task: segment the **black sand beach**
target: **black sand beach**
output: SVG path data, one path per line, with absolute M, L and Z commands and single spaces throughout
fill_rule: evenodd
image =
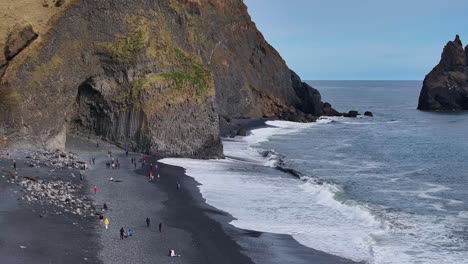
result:
M 148 181 L 149 166 L 142 167 L 139 161 L 136 170 L 131 162 L 131 156 L 140 161 L 140 154 L 131 153 L 127 158 L 123 151 L 113 146 L 101 143 L 100 147 L 96 148 L 95 143 L 82 138 L 73 137 L 68 142 L 68 150 L 77 153 L 85 160 L 96 157 L 96 163 L 85 172 L 84 189 L 95 202 L 97 210 L 105 203 L 110 209 L 103 214 L 109 219 L 110 225 L 107 231 L 97 217 L 83 219 L 69 214 L 40 217 L 42 207 L 34 204 L 24 204 L 16 200 L 18 195 L 13 192 L 20 187 L 6 182 L 4 177 L 1 183 L 1 209 L 0 222 L 9 231 L 0 233 L 0 258 L 7 261 L 2 263 L 174 263 L 298 263 L 354 263 L 351 261 L 305 247 L 296 242 L 291 236 L 258 232 L 238 229 L 229 224 L 233 217 L 205 203 L 194 179 L 185 174 L 185 169 L 160 163 L 153 182 Z M 120 160 L 121 169 L 106 169 L 107 150 L 113 151 L 113 157 Z M 19 171 L 43 176 L 47 174 L 48 168 L 32 169 L 19 167 Z M 133 236 L 120 240 L 119 231 L 122 227 L 126 230 L 132 229 Z M 168 257 L 169 249 L 175 250 L 180 257 Z M 148 156 L 146 165 L 152 162 L 156 164 L 156 160 Z M 3 160 L 2 167 L 7 168 L 11 163 Z M 150 227 L 146 228 L 146 217 L 151 219 Z M 95 185 L 99 188 L 97 194 L 92 193 Z M 158 232 L 158 225 L 161 221 L 162 232 Z M 180 183 L 181 188 L 177 191 L 176 184 Z M 81 184 L 77 178 L 70 179 Z M 56 210 L 46 206 L 49 211 Z M 67 178 L 69 173 L 60 177 Z M 21 245 L 27 246 L 22 250 Z
M 61 180 L 78 183 L 79 179 L 71 176 L 72 171 L 65 168 L 50 172 L 50 168 L 31 168 L 26 166 L 19 155 L 10 155 L 7 159 L 5 155 L 0 159 L 1 174 L 0 179 L 0 225 L 3 229 L 0 233 L 0 263 L 8 264 L 63 263 L 102 263 L 98 257 L 100 247 L 94 221 L 91 217 L 86 218 L 64 211 L 46 203 L 42 204 L 37 201 L 29 203 L 21 199 L 23 193 L 22 189 L 16 182 L 12 184 L 8 175 L 13 171 L 13 162 L 8 158 L 15 158 L 18 166 L 18 180 L 25 176 L 37 176 L 42 179 L 49 180 Z

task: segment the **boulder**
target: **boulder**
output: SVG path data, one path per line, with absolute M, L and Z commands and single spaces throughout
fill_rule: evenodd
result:
M 369 111 L 367 111 L 364 113 L 364 117 L 365 116 L 373 117 L 373 113 Z
M 332 107 L 330 103 L 326 102 L 323 105 L 323 115 L 326 116 L 341 116 L 342 114 L 337 111 L 333 108 Z
M 39 36 L 34 32 L 34 31 L 31 25 L 22 26 L 16 25 L 9 34 L 5 46 L 4 53 L 6 60 L 10 60 L 18 54 Z
M 237 131 L 237 135 L 240 136 L 247 136 L 248 132 L 246 128 L 243 127 L 241 128 Z
M 358 111 L 352 110 L 347 113 L 344 113 L 343 116 L 346 117 L 356 118 L 357 116 L 358 115 L 359 115 Z

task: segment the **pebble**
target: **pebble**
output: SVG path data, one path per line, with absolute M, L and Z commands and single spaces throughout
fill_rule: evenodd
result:
M 70 152 L 65 152 L 58 150 L 53 151 L 43 150 L 31 152 L 27 153 L 25 164 L 30 167 L 34 167 L 39 168 L 42 166 L 56 168 L 54 169 L 61 168 L 65 168 L 72 169 L 74 168 L 79 169 L 86 163 L 80 160 L 79 160 L 78 156 Z
M 76 185 L 62 181 L 45 181 L 38 178 L 24 177 L 18 184 L 23 187 L 24 194 L 22 198 L 30 202 L 38 201 L 42 202 L 46 202 L 60 208 L 64 208 L 64 211 L 79 215 L 88 215 L 94 211 L 94 207 L 91 201 L 89 201 L 85 198 L 80 197 L 77 193 L 80 190 L 81 186 Z

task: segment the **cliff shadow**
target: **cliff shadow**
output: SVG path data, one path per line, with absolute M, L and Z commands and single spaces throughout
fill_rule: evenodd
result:
M 131 105 L 117 105 L 103 90 L 99 80 L 89 79 L 81 84 L 78 88 L 76 99 L 72 116 L 68 123 L 68 129 L 69 133 L 85 136 L 95 136 L 101 139 L 115 144 L 121 147 L 128 146 L 129 150 L 141 152 L 150 152 L 152 144 L 149 133 L 147 117 L 141 108 Z

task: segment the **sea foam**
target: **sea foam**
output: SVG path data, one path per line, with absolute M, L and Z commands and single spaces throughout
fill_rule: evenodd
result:
M 383 209 L 376 214 L 369 206 L 349 199 L 343 199 L 343 191 L 340 186 L 309 176 L 304 176 L 299 179 L 273 169 L 278 165 L 282 165 L 284 156 L 271 149 L 261 149 L 259 144 L 273 136 L 289 134 L 301 133 L 322 123 L 341 122 L 341 118 L 321 119 L 318 123 L 301 124 L 283 121 L 267 121 L 269 127 L 253 130 L 249 136 L 223 140 L 225 160 L 165 159 L 161 162 L 186 168 L 188 175 L 193 177 L 202 184 L 199 188 L 208 203 L 234 216 L 233 225 L 239 228 L 274 233 L 289 234 L 301 244 L 319 250 L 354 260 L 377 264 L 430 263 L 468 263 L 461 252 L 457 254 L 436 252 L 436 248 L 445 243 L 452 243 L 454 238 L 445 232 L 447 226 L 459 224 L 460 219 L 466 219 L 468 214 L 464 211 L 450 219 L 440 219 L 436 217 L 418 216 L 403 212 L 388 213 Z M 427 188 L 419 192 L 409 192 L 407 194 L 438 201 L 432 194 L 448 189 L 444 186 L 427 184 Z M 380 164 L 364 162 L 358 167 L 378 168 Z M 349 167 L 350 173 L 359 168 Z M 432 205 L 442 209 L 437 203 Z

